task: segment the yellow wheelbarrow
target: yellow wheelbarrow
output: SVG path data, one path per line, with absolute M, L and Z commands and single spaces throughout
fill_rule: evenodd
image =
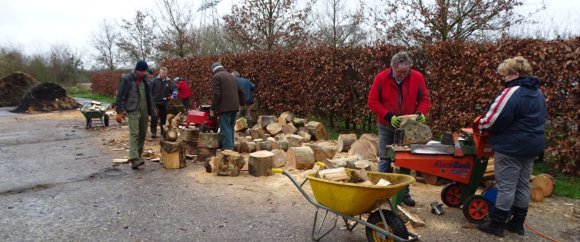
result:
M 288 177 L 308 201 L 316 207 L 312 232 L 312 239 L 317 241 L 328 234 L 335 228 L 339 215 L 344 220 L 347 230 L 352 231 L 359 223 L 366 226 L 366 237 L 369 242 L 378 241 L 414 241 L 418 239 L 418 236 L 408 232 L 403 221 L 397 214 L 394 205 L 390 202 L 390 198 L 396 195 L 397 193 L 408 185 L 415 182 L 415 178 L 409 175 L 374 172 L 367 172 L 368 176 L 371 182 L 375 184 L 381 179 L 388 180 L 393 185 L 387 186 L 379 186 L 361 185 L 350 183 L 335 182 L 315 177 L 316 174 L 308 175 L 304 181 L 300 184 L 287 172 L 281 169 L 273 169 L 273 173 L 281 173 Z M 330 222 L 331 228 L 323 231 L 322 229 L 329 212 L 335 215 L 333 220 Z M 310 182 L 312 191 L 314 198 L 301 187 L 308 181 Z M 380 209 L 387 202 L 392 210 Z M 371 213 L 366 221 L 362 220 L 362 214 Z M 319 224 L 318 216 L 321 209 L 324 216 Z M 349 176 L 350 176 L 351 169 L 346 169 Z M 348 220 L 356 222 L 351 225 Z M 317 164 L 324 167 L 324 164 Z

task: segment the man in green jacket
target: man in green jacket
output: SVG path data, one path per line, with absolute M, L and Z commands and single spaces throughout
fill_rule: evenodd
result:
M 144 143 L 148 126 L 148 115 L 151 115 L 151 100 L 149 88 L 146 78 L 146 74 L 148 69 L 148 65 L 145 61 L 141 60 L 136 63 L 134 72 L 125 75 L 119 80 L 118 89 L 116 100 L 116 110 L 117 114 L 116 119 L 118 122 L 122 120 L 124 116 L 128 116 L 129 126 L 129 162 L 131 162 L 133 169 L 136 169 L 145 163 L 141 157 L 144 147 Z

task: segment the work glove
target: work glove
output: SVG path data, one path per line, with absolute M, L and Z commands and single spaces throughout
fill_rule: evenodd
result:
M 124 118 L 124 117 L 121 113 L 117 113 L 115 119 L 119 124 L 122 123 L 122 122 Z
M 418 112 L 417 113 L 418 117 L 416 118 L 416 122 L 417 121 L 424 124 L 426 123 L 426 118 L 422 113 Z
M 401 120 L 396 116 L 391 113 L 389 113 L 384 116 L 385 120 L 390 121 L 391 124 L 393 128 L 398 128 L 401 122 Z

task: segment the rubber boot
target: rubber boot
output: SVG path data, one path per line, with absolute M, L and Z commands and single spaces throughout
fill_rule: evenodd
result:
M 484 232 L 490 234 L 501 237 L 504 237 L 504 229 L 509 215 L 509 211 L 506 211 L 499 209 L 496 207 L 494 212 L 491 216 L 491 220 L 484 223 L 478 225 L 477 227 L 479 230 Z
M 527 215 L 528 210 L 527 206 L 526 208 L 522 208 L 514 206 L 512 210 L 513 217 L 508 222 L 506 225 L 506 228 L 508 231 L 516 233 L 520 235 L 524 235 L 525 233 L 524 226 L 524 222 Z

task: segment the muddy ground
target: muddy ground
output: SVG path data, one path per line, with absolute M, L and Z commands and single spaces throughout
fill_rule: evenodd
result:
M 146 162 L 142 169 L 134 171 L 127 165 L 112 167 L 112 159 L 126 157 L 127 153 L 123 146 L 126 141 L 127 127 L 114 124 L 108 128 L 95 127 L 88 130 L 84 129 L 85 120 L 79 111 L 15 115 L 0 111 L 0 241 L 218 241 L 310 241 L 314 207 L 308 203 L 286 177 L 279 175 L 267 177 L 251 177 L 245 170 L 240 177 L 219 177 L 206 173 L 202 165 L 188 160 L 188 167 L 180 170 L 166 170 L 154 162 Z M 431 213 L 429 203 L 440 200 L 439 194 L 442 187 L 417 183 L 412 186 L 412 193 L 418 204 L 416 208 L 407 208 L 425 220 L 427 225 L 416 229 L 422 241 L 489 241 L 497 238 L 483 234 L 467 224 L 461 210 L 444 207 L 446 213 L 440 217 Z M 549 197 L 542 203 L 531 203 L 528 223 L 537 230 L 560 241 L 580 241 L 580 201 L 567 198 Z M 340 220 L 337 228 L 321 241 L 365 241 L 364 227 L 359 226 L 352 232 L 346 231 Z M 499 241 L 546 241 L 528 229 L 525 236 L 510 234 Z M 148 148 L 157 153 L 156 141 L 148 140 Z M 293 173 L 300 178 L 300 172 Z

